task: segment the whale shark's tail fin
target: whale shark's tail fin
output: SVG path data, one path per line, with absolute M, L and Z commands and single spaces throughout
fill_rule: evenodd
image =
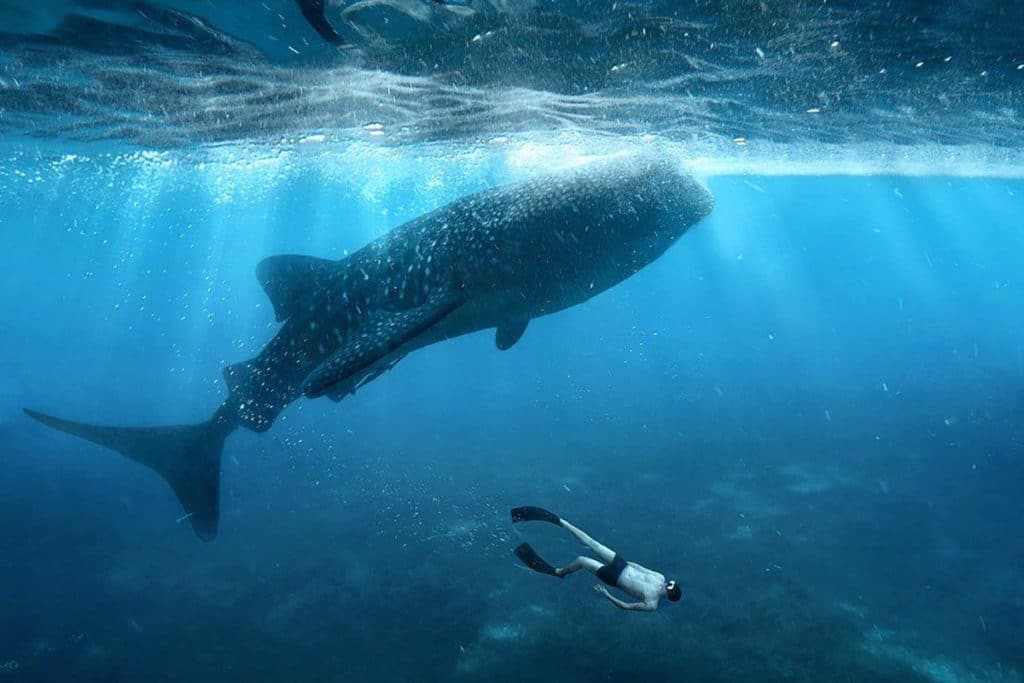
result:
M 204 541 L 212 540 L 216 536 L 219 516 L 219 480 L 221 457 L 225 438 L 236 428 L 231 423 L 216 416 L 208 422 L 190 425 L 132 428 L 97 426 L 69 421 L 31 410 L 25 409 L 27 415 L 49 427 L 84 439 L 117 452 L 156 471 L 169 483 L 183 506 L 194 531 Z

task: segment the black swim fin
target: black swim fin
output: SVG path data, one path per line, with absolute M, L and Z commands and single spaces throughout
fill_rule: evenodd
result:
M 511 514 L 512 522 L 516 523 L 524 521 L 542 521 L 551 523 L 557 525 L 561 525 L 561 519 L 553 513 L 543 508 L 532 506 L 523 506 L 511 509 Z
M 216 536 L 219 516 L 219 477 L 222 451 L 225 439 L 236 428 L 231 423 L 216 416 L 207 422 L 192 425 L 140 428 L 104 427 L 69 421 L 34 411 L 25 409 L 28 416 L 52 428 L 84 439 L 117 452 L 156 471 L 169 483 L 185 510 L 194 532 L 204 541 L 210 541 Z
M 536 572 L 554 576 L 558 578 L 563 578 L 552 565 L 547 562 L 527 543 L 523 543 L 514 549 L 514 554 L 528 567 Z

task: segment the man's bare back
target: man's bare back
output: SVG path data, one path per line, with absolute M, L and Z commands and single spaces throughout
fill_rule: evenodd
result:
M 678 601 L 681 597 L 681 591 L 675 581 L 667 581 L 662 574 L 633 562 L 629 562 L 567 521 L 542 508 L 528 506 L 516 508 L 511 511 L 513 524 L 524 521 L 545 521 L 564 528 L 595 553 L 601 561 L 585 556 L 579 556 L 563 568 L 554 568 L 540 557 L 529 544 L 525 543 L 516 548 L 515 553 L 527 566 L 539 572 L 562 578 L 581 569 L 588 569 L 606 584 L 620 589 L 638 601 L 628 603 L 613 596 L 604 585 L 596 584 L 594 588 L 621 609 L 640 611 L 653 611 L 657 609 L 661 598 L 665 597 L 671 601 Z

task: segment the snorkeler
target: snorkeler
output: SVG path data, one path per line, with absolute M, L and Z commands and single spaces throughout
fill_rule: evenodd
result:
M 527 521 L 545 521 L 566 529 L 601 558 L 602 562 L 583 556 L 578 557 L 563 568 L 555 568 L 538 555 L 528 543 L 521 543 L 513 553 L 527 566 L 535 571 L 561 578 L 581 569 L 587 569 L 609 586 L 618 588 L 639 601 L 627 603 L 611 595 L 605 586 L 596 583 L 595 589 L 621 609 L 641 611 L 656 611 L 662 596 L 675 603 L 681 599 L 682 592 L 675 580 L 666 581 L 663 575 L 633 562 L 628 562 L 620 555 L 595 540 L 565 520 L 542 508 L 527 506 L 511 509 L 512 523 Z

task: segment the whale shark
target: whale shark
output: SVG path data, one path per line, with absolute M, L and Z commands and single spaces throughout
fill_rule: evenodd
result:
M 113 450 L 156 471 L 171 485 L 198 537 L 211 541 L 218 531 L 220 466 L 225 439 L 238 428 L 265 433 L 287 406 L 301 397 L 340 400 L 395 366 L 404 356 L 428 345 L 483 330 L 494 329 L 497 349 L 506 350 L 518 343 L 531 320 L 573 307 L 620 283 L 662 255 L 679 237 L 710 214 L 714 202 L 708 190 L 679 164 L 660 157 L 635 155 L 594 160 L 569 170 L 471 194 L 395 228 L 340 261 L 300 255 L 273 255 L 259 263 L 255 271 L 281 326 L 257 356 L 223 369 L 228 396 L 207 421 L 197 424 L 150 427 L 116 427 L 85 424 L 26 409 L 28 415 L 43 424 Z

